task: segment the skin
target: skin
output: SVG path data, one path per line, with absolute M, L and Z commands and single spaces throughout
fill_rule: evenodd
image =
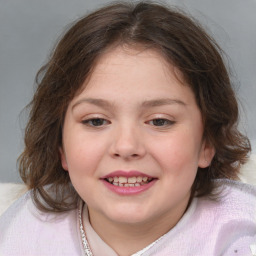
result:
M 167 232 L 176 225 L 186 210 L 190 196 L 190 190 L 195 178 L 198 167 L 204 168 L 209 165 L 214 154 L 214 149 L 203 140 L 203 124 L 201 114 L 192 91 L 182 80 L 182 76 L 178 70 L 169 64 L 154 50 L 147 50 L 141 51 L 119 47 L 108 51 L 99 59 L 90 79 L 84 83 L 82 92 L 71 101 L 66 113 L 63 131 L 63 148 L 60 150 L 63 168 L 68 171 L 73 185 L 79 194 L 88 206 L 91 225 L 104 241 L 108 244 L 120 255 L 128 255 L 140 250 Z M 116 170 L 136 170 L 157 178 L 156 182 L 147 191 L 134 195 L 119 195 L 109 190 L 103 183 L 100 178 Z

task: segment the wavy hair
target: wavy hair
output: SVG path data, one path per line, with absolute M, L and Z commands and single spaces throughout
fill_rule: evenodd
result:
M 197 21 L 178 10 L 155 3 L 147 2 L 130 3 L 122 2 L 106 6 L 80 19 L 69 28 L 53 51 L 47 64 L 40 69 L 37 75 L 37 89 L 30 104 L 30 116 L 25 132 L 25 148 L 19 159 L 19 171 L 23 180 L 33 192 L 34 201 L 38 208 L 49 211 L 62 211 L 69 210 L 77 206 L 78 195 L 72 186 L 68 172 L 64 171 L 62 167 L 59 152 L 62 142 L 62 126 L 68 104 L 79 91 L 83 83 L 90 75 L 100 56 L 109 48 L 120 45 L 127 45 L 131 47 L 143 47 L 155 49 L 170 63 L 181 71 L 187 83 L 193 91 L 202 115 L 204 124 L 204 136 L 214 147 L 216 152 L 210 167 L 203 169 L 199 168 L 192 189 L 191 196 L 212 196 L 216 184 L 213 179 L 221 178 L 238 179 L 240 165 L 246 162 L 250 147 L 249 139 L 238 131 L 238 106 L 235 94 L 232 88 L 228 72 L 224 64 L 221 50 L 214 40 L 207 34 Z

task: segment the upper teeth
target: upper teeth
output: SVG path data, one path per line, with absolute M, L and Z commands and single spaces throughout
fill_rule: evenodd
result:
M 135 177 L 127 177 L 129 178 L 121 176 L 120 177 L 114 176 L 116 177 L 111 177 L 107 178 L 108 181 L 112 183 L 112 182 L 117 183 L 125 184 L 126 183 L 132 184 L 144 182 L 148 182 L 152 180 L 152 178 L 139 176 L 137 177 L 133 176 Z

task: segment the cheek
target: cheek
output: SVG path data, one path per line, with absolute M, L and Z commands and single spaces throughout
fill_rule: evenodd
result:
M 180 176 L 181 175 L 190 173 L 194 174 L 197 170 L 198 164 L 198 160 L 200 148 L 200 143 L 196 143 L 195 137 L 191 137 L 188 133 L 184 133 L 180 134 L 176 134 L 156 143 L 155 146 L 152 147 L 154 151 L 153 155 L 162 166 L 165 171 L 172 175 L 176 175 Z
M 96 142 L 98 141 L 91 140 L 88 138 L 83 138 L 75 139 L 74 136 L 71 140 L 67 140 L 67 142 L 65 146 L 66 156 L 68 166 L 68 170 L 71 176 L 74 174 L 89 175 L 93 173 L 94 173 L 101 158 L 103 153 L 103 149 L 102 144 L 98 143 Z

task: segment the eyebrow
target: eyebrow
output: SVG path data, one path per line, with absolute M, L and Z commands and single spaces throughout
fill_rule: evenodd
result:
M 186 106 L 187 104 L 184 102 L 178 99 L 162 98 L 158 99 L 147 100 L 142 103 L 142 107 L 146 108 L 147 107 L 156 107 L 166 105 L 170 105 L 177 104 L 182 106 Z M 87 103 L 104 108 L 109 109 L 114 107 L 114 104 L 113 104 L 108 101 L 103 99 L 91 98 L 83 98 L 75 103 L 72 107 L 72 110 L 78 105 L 82 103 Z
M 145 107 L 156 107 L 164 105 L 170 105 L 177 104 L 182 106 L 186 106 L 187 104 L 184 102 L 178 99 L 165 98 L 161 98 L 159 99 L 147 100 L 142 103 L 142 106 Z
M 72 110 L 78 105 L 82 103 L 87 103 L 97 106 L 108 109 L 114 106 L 113 105 L 113 104 L 107 101 L 108 100 L 93 98 L 84 98 L 78 101 L 72 106 Z

